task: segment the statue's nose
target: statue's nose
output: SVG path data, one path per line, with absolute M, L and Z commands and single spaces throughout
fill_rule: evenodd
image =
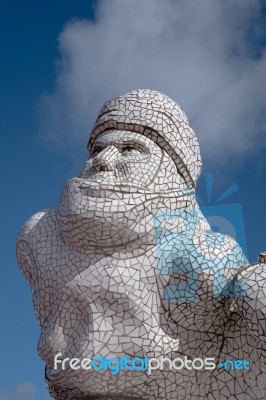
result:
M 93 164 L 93 167 L 101 171 L 111 171 L 115 168 L 115 164 L 120 153 L 117 147 L 112 145 L 102 150 L 95 156 Z

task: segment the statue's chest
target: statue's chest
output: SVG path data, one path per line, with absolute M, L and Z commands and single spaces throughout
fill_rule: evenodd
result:
M 118 257 L 112 257 L 93 252 L 85 254 L 77 251 L 73 252 L 63 246 L 59 246 L 51 252 L 52 248 L 48 251 L 49 245 L 44 248 L 39 248 L 36 252 L 35 256 L 38 279 L 42 287 L 53 287 L 54 291 L 58 293 L 71 290 L 73 294 L 79 292 L 110 292 L 119 294 L 125 293 L 133 295 L 135 297 L 144 297 L 148 291 L 153 292 L 158 292 L 157 283 L 157 278 L 160 274 L 156 257 L 152 251 L 144 255 L 137 257 L 128 257 L 121 255 Z

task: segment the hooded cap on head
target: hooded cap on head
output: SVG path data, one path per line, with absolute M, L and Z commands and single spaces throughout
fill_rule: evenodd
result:
M 101 133 L 111 129 L 132 131 L 143 135 L 152 140 L 169 154 L 175 163 L 179 172 L 183 177 L 188 187 L 194 188 L 201 169 L 201 159 L 198 141 L 193 130 L 189 125 L 188 119 L 180 107 L 171 99 L 167 96 L 157 91 L 146 89 L 139 89 L 127 93 L 114 99 L 107 101 L 101 109 L 90 137 L 88 145 L 89 150 L 90 150 L 96 137 Z

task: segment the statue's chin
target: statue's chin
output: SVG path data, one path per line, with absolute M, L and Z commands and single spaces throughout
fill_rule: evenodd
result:
M 63 237 L 66 242 L 74 246 L 82 248 L 92 246 L 103 248 L 117 248 L 127 246 L 129 243 L 131 247 L 137 244 L 144 248 L 148 242 L 150 245 L 154 240 L 154 215 L 158 210 L 158 203 L 160 206 L 160 213 L 165 213 L 173 212 L 177 209 L 186 207 L 188 203 L 191 203 L 191 199 L 171 197 L 170 201 L 167 197 L 160 197 L 157 193 L 149 192 L 145 193 L 133 187 L 121 187 L 120 192 L 117 187 L 109 188 L 100 187 L 98 184 L 97 189 L 83 180 L 77 178 L 73 178 L 68 181 L 63 188 L 57 210 L 60 230 Z
M 98 194 L 102 197 L 93 197 L 91 193 L 83 193 L 78 181 L 74 179 L 67 182 L 62 191 L 57 210 L 60 231 L 65 241 L 70 244 L 80 247 L 96 246 L 101 248 L 104 247 L 117 247 L 124 246 L 135 241 L 140 241 L 145 238 L 146 234 L 145 230 L 141 224 L 146 215 L 151 213 L 147 209 L 143 210 L 143 204 L 146 200 L 145 195 L 116 192 L 109 196 L 109 192 L 103 190 Z
M 116 247 L 123 246 L 140 239 L 140 235 L 129 227 L 126 223 L 120 222 L 113 218 L 108 217 L 97 217 L 97 215 L 93 215 L 84 217 L 80 215 L 73 215 L 63 216 L 59 214 L 58 215 L 60 231 L 66 242 L 73 245 L 77 245 L 77 247 L 87 246 L 104 247 Z

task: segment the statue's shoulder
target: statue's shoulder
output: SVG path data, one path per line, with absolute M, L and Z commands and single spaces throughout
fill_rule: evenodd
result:
M 57 215 L 55 209 L 45 209 L 35 214 L 30 218 L 26 222 L 20 231 L 17 238 L 17 243 L 22 241 L 28 243 L 30 246 L 34 244 L 35 241 L 41 239 L 39 238 L 40 234 L 44 238 L 53 232 L 57 223 Z
M 43 244 L 47 245 L 47 243 L 51 241 L 56 233 L 58 224 L 57 223 L 57 215 L 55 209 L 45 209 L 45 210 L 38 212 L 28 219 L 20 231 L 17 238 L 16 249 L 16 253 L 18 262 L 23 272 L 28 280 L 31 280 L 31 273 L 34 268 L 36 255 L 39 246 Z
M 212 266 L 218 263 L 224 265 L 228 265 L 236 267 L 246 265 L 248 261 L 242 249 L 235 239 L 227 235 L 212 231 L 211 229 L 203 229 L 199 228 L 194 230 L 186 230 L 179 232 L 174 230 L 162 236 L 157 242 L 160 252 L 179 258 L 188 258 L 199 260 L 207 265 Z
M 247 265 L 248 261 L 241 247 L 236 240 L 232 237 L 222 233 L 213 231 L 210 229 L 204 230 L 195 231 L 194 241 L 195 245 L 201 249 L 201 251 L 208 253 L 210 256 L 223 257 L 227 258 L 229 262 L 238 265 Z

